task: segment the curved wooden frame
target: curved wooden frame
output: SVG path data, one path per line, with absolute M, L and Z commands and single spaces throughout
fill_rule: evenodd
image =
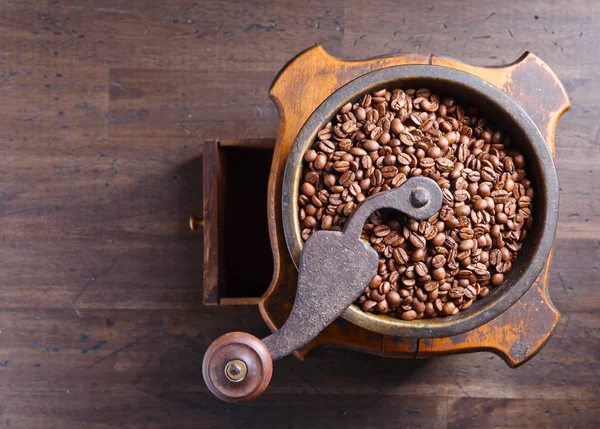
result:
M 281 220 L 281 197 L 282 177 L 287 156 L 301 127 L 313 111 L 333 92 L 350 81 L 370 71 L 397 65 L 418 64 L 442 65 L 467 72 L 484 79 L 510 96 L 527 111 L 542 133 L 554 156 L 554 133 L 559 117 L 570 108 L 569 98 L 558 78 L 542 60 L 528 51 L 515 62 L 504 67 L 480 67 L 468 65 L 449 58 L 421 55 L 410 55 L 380 58 L 362 61 L 343 61 L 331 56 L 320 46 L 315 46 L 292 59 L 277 76 L 270 90 L 270 95 L 279 110 L 279 127 L 269 181 L 267 205 L 271 246 L 274 260 L 274 270 L 272 283 L 259 302 L 261 315 L 271 330 L 275 331 L 285 322 L 293 304 L 297 281 L 297 271 L 286 248 Z M 534 356 L 548 340 L 556 326 L 560 315 L 548 297 L 547 278 L 552 255 L 550 255 L 543 270 L 530 290 L 512 307 L 494 320 L 467 333 L 452 337 L 432 339 L 407 339 L 382 335 L 366 330 L 341 319 L 337 320 L 304 348 L 294 353 L 300 360 L 316 345 L 332 344 L 390 357 L 422 357 L 487 350 L 499 355 L 509 366 L 516 367 Z M 298 103 L 298 89 L 301 90 L 302 103 Z

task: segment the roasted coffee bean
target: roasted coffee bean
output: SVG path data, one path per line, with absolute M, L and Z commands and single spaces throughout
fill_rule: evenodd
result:
M 314 161 L 317 157 L 318 155 L 316 151 L 312 149 L 311 149 L 307 151 L 304 156 L 304 160 L 309 163 Z
M 408 153 L 401 153 L 401 154 L 397 156 L 397 160 L 398 164 L 403 165 L 410 165 L 412 161 L 412 159 Z
M 418 249 L 420 248 L 424 248 L 426 244 L 426 241 L 424 237 L 418 234 L 414 233 L 412 233 L 409 238 L 410 241 L 413 246 Z
M 439 282 L 437 281 L 432 281 L 434 280 L 424 283 L 423 287 L 425 291 L 429 293 L 439 288 Z
M 415 249 L 410 257 L 410 258 L 413 263 L 417 263 L 422 261 L 425 259 L 426 255 L 426 250 L 422 248 L 420 249 Z
M 409 260 L 409 255 L 403 248 L 399 247 L 394 249 L 393 254 L 393 258 L 396 263 L 402 265 L 407 264 Z
M 502 273 L 496 273 L 492 275 L 490 279 L 491 283 L 493 286 L 497 286 L 501 284 L 504 279 L 504 277 Z
M 323 181 L 325 186 L 328 187 L 334 186 L 337 181 L 337 176 L 333 174 L 327 173 L 323 175 Z
M 318 136 L 305 154 L 298 200 L 298 213 L 303 241 L 315 230 L 341 230 L 347 218 L 366 197 L 401 186 L 409 177 L 423 175 L 434 179 L 442 189 L 443 203 L 440 213 L 426 221 L 402 220 L 393 212 L 377 212 L 365 223 L 361 237 L 372 245 L 380 257 L 378 273 L 357 303 L 364 311 L 390 313 L 406 320 L 455 314 L 470 307 L 474 301 L 488 294 L 490 288 L 502 284 L 532 224 L 534 190 L 525 173 L 525 159 L 510 143 L 510 139 L 501 132 L 488 127 L 488 122 L 476 108 L 457 106 L 453 98 L 441 98 L 423 89 L 384 89 L 365 95 L 357 102 L 344 105 L 327 126 L 318 132 Z
M 384 237 L 388 235 L 391 231 L 390 227 L 384 224 L 375 227 L 373 231 L 375 236 L 378 237 Z
M 477 290 L 474 286 L 470 285 L 465 288 L 464 294 L 467 299 L 474 299 L 477 295 Z
M 413 310 L 407 310 L 409 311 L 405 311 L 400 314 L 401 319 L 408 321 L 415 319 L 417 317 L 417 313 Z
M 398 137 L 402 144 L 406 146 L 411 147 L 418 141 L 416 137 L 414 135 L 407 132 L 401 132 Z M 399 158 L 398 161 L 400 161 Z
M 382 277 L 378 275 L 375 275 L 372 279 L 369 285 L 369 288 L 373 289 L 377 289 L 381 284 L 383 281 Z
M 407 179 L 407 177 L 402 173 L 398 173 L 397 175 L 393 177 L 391 182 L 392 188 L 394 188 L 398 187 L 404 183 Z
M 446 235 L 443 233 L 438 233 L 432 240 L 432 244 L 434 247 L 438 247 L 443 245 L 444 244 L 446 239 Z
M 412 307 L 417 314 L 423 313 L 425 311 L 426 307 L 424 302 L 416 298 L 411 302 Z
M 442 191 L 443 201 L 444 204 L 449 205 L 447 206 L 453 205 L 454 201 L 454 194 L 448 189 L 444 188 Z
M 421 168 L 431 168 L 435 166 L 435 160 L 432 158 L 426 157 L 422 157 L 419 163 L 419 164 Z
M 327 157 L 325 154 L 321 153 L 316 158 L 313 162 L 313 166 L 315 170 L 320 171 L 324 169 L 327 163 Z
M 332 228 L 333 224 L 333 217 L 329 215 L 326 215 L 322 217 L 321 222 L 321 229 L 325 230 L 329 230 Z
M 428 298 L 428 296 L 426 292 L 421 288 L 416 288 L 414 294 L 418 300 L 425 302 Z
M 473 170 L 475 171 L 470 171 L 467 176 L 467 179 L 472 182 L 479 182 L 481 179 L 481 174 L 479 171 Z
M 376 307 L 376 311 L 379 313 L 384 314 L 388 312 L 389 310 L 389 306 L 386 300 L 381 300 L 383 301 L 378 302 Z
M 468 216 L 471 212 L 470 206 L 466 205 L 462 205 L 454 208 L 455 216 L 459 219 L 459 223 L 461 218 Z M 458 224 L 462 226 L 462 223 Z
M 461 241 L 458 247 L 458 250 L 461 251 L 468 251 L 472 250 L 475 246 L 476 241 L 475 241 L 471 239 L 467 240 Z
M 474 233 L 473 229 L 469 228 L 461 228 L 459 232 L 459 237 L 463 240 L 470 240 L 474 237 Z
M 473 202 L 473 208 L 478 211 L 482 211 L 487 209 L 488 206 L 486 200 L 478 196 L 479 197 L 474 197 Z
M 370 152 L 376 151 L 379 150 L 380 146 L 376 141 L 372 140 L 365 140 L 362 147 L 366 150 Z
M 356 197 L 360 194 L 362 190 L 360 184 L 356 182 L 354 182 L 350 184 L 348 188 L 349 189 L 349 193 L 355 197 Z
M 467 201 L 471 197 L 468 191 L 463 189 L 459 189 L 454 192 L 454 200 L 457 202 L 463 202 Z
M 443 311 L 445 315 L 450 315 L 454 314 L 459 311 L 458 310 L 454 304 L 455 303 L 450 302 L 446 302 L 443 306 Z
M 457 190 L 464 190 L 468 188 L 469 184 L 466 179 L 465 179 L 461 176 L 462 177 L 458 177 L 454 183 L 454 188 Z
M 347 161 L 339 161 L 335 163 L 333 167 L 336 172 L 342 173 L 348 171 L 350 167 L 350 163 Z
M 394 166 L 390 165 L 383 167 L 381 170 L 382 175 L 384 179 L 389 179 L 395 177 L 398 173 L 398 168 Z
M 346 170 L 342 175 L 339 180 L 340 185 L 347 188 L 348 187 L 352 184 L 354 183 L 355 177 L 355 173 L 350 170 Z
M 391 289 L 391 285 L 388 281 L 384 281 L 378 288 L 378 292 L 383 295 L 387 294 Z
M 398 308 L 401 303 L 402 300 L 399 294 L 399 293 L 394 290 L 390 290 L 386 295 L 386 300 L 389 306 L 393 309 Z
M 448 293 L 448 296 L 453 299 L 461 298 L 465 293 L 465 288 L 460 286 L 455 286 L 457 287 L 452 287 Z
M 335 144 L 332 142 L 328 140 L 323 140 L 318 143 L 318 147 L 323 153 L 328 154 L 332 154 L 335 150 Z
M 373 129 L 370 134 L 370 138 L 375 141 L 376 141 L 381 137 L 383 133 L 383 129 L 382 128 L 377 126 L 378 127 L 373 128 Z M 374 112 L 373 110 L 370 112 Z
M 396 247 L 402 244 L 400 241 L 400 243 L 398 242 L 400 238 L 400 237 L 397 232 L 392 230 L 389 234 L 385 236 L 383 241 L 385 245 L 390 245 L 394 247 Z
M 329 196 L 328 202 L 332 205 L 337 207 L 343 203 L 343 201 L 340 193 L 334 193 Z
M 406 277 L 401 280 L 403 287 L 408 288 L 412 288 L 416 284 L 416 280 L 413 278 Z M 408 273 L 408 268 L 407 271 Z M 405 274 L 406 276 L 406 273 Z
M 370 292 L 371 299 L 376 300 L 374 301 L 379 302 L 385 300 L 385 294 L 380 293 L 379 289 L 372 289 Z
M 452 284 L 451 284 L 447 282 L 440 285 L 439 290 L 441 292 L 446 292 L 442 295 L 446 295 L 448 291 L 452 288 Z
M 298 198 L 298 202 L 300 207 L 304 207 L 305 206 L 309 203 L 310 199 L 305 195 L 301 194 Z
M 378 303 L 372 300 L 368 300 L 364 302 L 361 308 L 363 312 L 372 312 L 376 306 L 377 304 Z
M 325 128 L 318 132 L 318 139 L 321 140 L 328 140 L 332 137 L 331 130 L 330 128 Z
M 423 262 L 417 262 L 419 263 L 415 264 L 415 273 L 420 277 L 422 277 L 428 274 L 428 270 L 427 265 Z
M 344 133 L 348 134 L 354 132 L 356 129 L 356 122 L 351 120 L 348 120 L 342 124 L 342 129 Z
M 436 165 L 439 171 L 443 172 L 447 172 L 451 171 L 454 167 L 454 162 L 451 160 L 445 157 L 441 157 L 436 160 Z
M 509 199 L 509 195 L 507 191 L 503 189 L 499 189 L 491 192 L 491 196 L 495 203 L 498 204 L 507 202 Z
M 447 274 L 445 269 L 443 268 L 445 267 L 440 267 L 432 270 L 431 274 L 434 279 L 439 281 L 443 280 L 446 276 Z
M 304 227 L 308 228 L 312 228 L 316 226 L 317 224 L 317 223 L 316 219 L 312 216 L 307 216 L 303 219 L 302 223 Z
M 458 243 L 452 237 L 447 235 L 444 244 L 444 246 L 451 250 L 456 250 L 458 247 Z M 449 259 L 452 259 L 454 257 L 449 257 Z
M 447 261 L 444 255 L 440 254 L 434 256 L 431 262 L 432 267 L 435 269 L 443 267 L 446 263 Z
M 308 197 L 312 197 L 315 193 L 316 191 L 315 187 L 311 184 L 307 182 L 303 183 L 300 189 L 300 192 L 304 195 Z

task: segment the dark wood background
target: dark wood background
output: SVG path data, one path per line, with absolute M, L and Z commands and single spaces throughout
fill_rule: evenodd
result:
M 1 0 L 0 13 L 0 427 L 23 428 L 428 428 L 499 427 L 598 428 L 600 384 L 600 261 L 599 155 L 600 151 L 600 7 L 594 0 L 503 2 L 493 0 L 421 2 L 370 2 L 351 0 L 279 2 L 171 1 L 135 1 Z M 187 215 L 201 208 L 201 169 L 202 139 L 275 137 L 277 112 L 268 97 L 268 87 L 280 68 L 295 54 L 317 43 L 343 59 L 360 59 L 386 54 L 420 52 L 451 56 L 478 65 L 501 65 L 517 59 L 526 49 L 536 53 L 552 67 L 566 87 L 574 106 L 560 121 L 556 135 L 556 159 L 561 189 L 561 212 L 550 282 L 551 297 L 563 316 L 551 341 L 535 359 L 513 371 L 498 358 L 486 352 L 421 361 L 392 360 L 338 349 L 318 349 L 304 363 L 289 357 L 275 363 L 273 382 L 263 397 L 247 405 L 227 405 L 210 396 L 201 377 L 201 358 L 209 342 L 229 330 L 243 330 L 259 335 L 268 333 L 255 306 L 208 308 L 201 307 L 202 235 L 187 231 Z

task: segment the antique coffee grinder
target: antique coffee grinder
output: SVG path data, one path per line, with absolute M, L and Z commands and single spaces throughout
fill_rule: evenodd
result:
M 554 132 L 559 118 L 570 106 L 565 90 L 549 67 L 535 55 L 527 53 L 511 65 L 490 68 L 470 66 L 452 59 L 422 55 L 409 55 L 348 62 L 330 56 L 319 45 L 298 55 L 284 67 L 269 90 L 280 117 L 277 140 L 206 141 L 203 156 L 204 204 L 203 223 L 204 243 L 204 304 L 209 305 L 258 304 L 263 318 L 273 334 L 262 340 L 242 332 L 227 333 L 211 344 L 204 357 L 203 374 L 210 391 L 223 400 L 233 402 L 255 398 L 265 390 L 272 375 L 272 361 L 291 353 L 301 358 L 315 346 L 328 343 L 389 357 L 418 358 L 486 350 L 496 353 L 513 368 L 529 360 L 545 345 L 560 318 L 547 293 L 547 280 L 558 213 L 558 187 L 554 162 Z M 413 176 L 398 188 L 369 197 L 349 217 L 342 231 L 316 231 L 303 246 L 298 218 L 298 190 L 302 169 L 302 158 L 318 132 L 347 102 L 354 102 L 364 94 L 382 87 L 426 87 L 444 94 L 455 94 L 509 127 L 530 164 L 529 171 L 536 195 L 535 222 L 505 281 L 466 310 L 449 317 L 406 321 L 383 314 L 366 313 L 353 304 L 377 270 L 378 254 L 359 237 L 365 220 L 376 210 L 383 208 L 396 210 L 416 219 L 427 219 L 439 211 L 442 203 L 441 188 L 430 178 Z M 260 288 L 257 280 L 242 283 L 225 270 L 235 255 L 223 233 L 232 222 L 228 214 L 236 203 L 224 191 L 233 170 L 239 172 L 239 151 L 262 160 L 266 173 L 270 159 L 270 173 L 266 187 L 268 232 L 273 263 L 273 276 L 268 289 Z M 256 272 L 270 277 L 268 251 L 256 252 Z M 193 230 L 201 222 L 192 216 L 190 223 Z M 249 234 L 258 241 L 257 229 Z

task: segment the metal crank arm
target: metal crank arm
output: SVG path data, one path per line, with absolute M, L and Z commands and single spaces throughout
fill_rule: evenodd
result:
M 287 355 L 307 344 L 347 309 L 360 295 L 377 271 L 378 255 L 370 245 L 360 239 L 364 223 L 373 212 L 380 209 L 393 209 L 419 220 L 427 219 L 439 211 L 442 203 L 442 192 L 436 182 L 426 177 L 413 177 L 397 188 L 370 197 L 363 201 L 347 220 L 342 231 L 315 231 L 305 243 L 300 259 L 298 285 L 294 304 L 288 318 L 280 330 L 261 340 L 247 333 L 235 332 L 222 335 L 210 345 L 203 360 L 203 376 L 211 392 L 221 399 L 230 402 L 246 400 L 259 396 L 268 386 L 272 373 L 272 361 Z

